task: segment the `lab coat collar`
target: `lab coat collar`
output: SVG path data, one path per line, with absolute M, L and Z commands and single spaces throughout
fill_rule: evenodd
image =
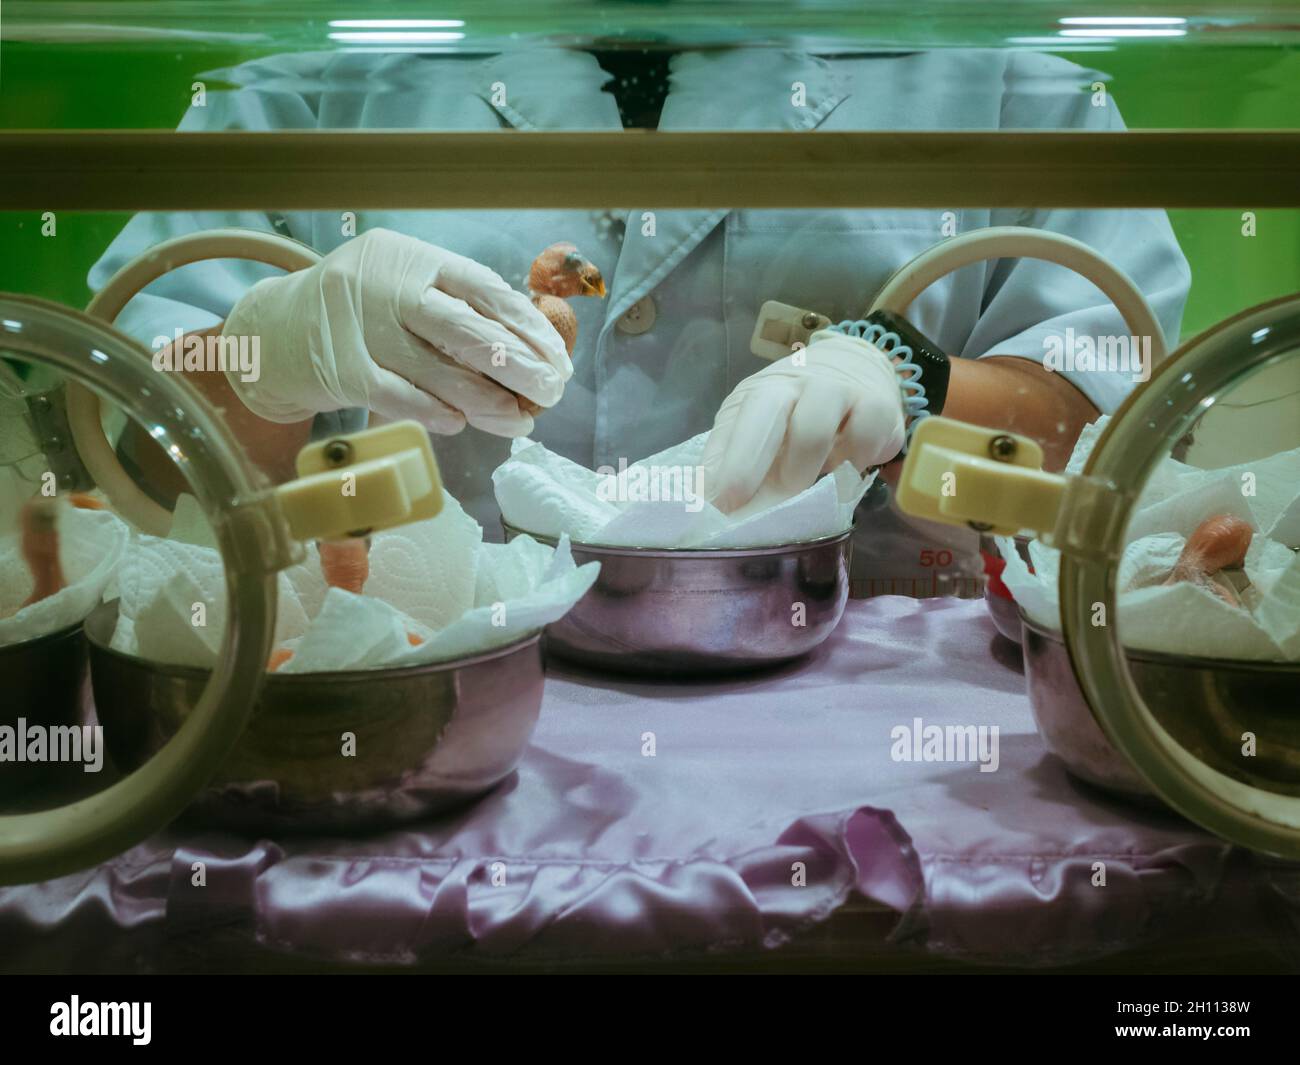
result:
M 813 130 L 849 95 L 847 85 L 826 60 L 799 51 L 771 48 L 752 48 L 678 53 L 670 63 L 670 90 L 659 125 L 660 130 Z M 476 92 L 513 128 L 524 130 L 621 129 L 615 98 L 603 89 L 612 80 L 590 53 L 558 47 L 538 47 L 487 57 L 479 67 Z
M 789 49 L 762 48 L 688 52 L 673 56 L 670 68 L 670 88 L 658 129 L 666 131 L 715 130 L 814 130 L 848 95 L 847 86 L 824 59 Z M 601 90 L 611 79 L 589 53 L 545 46 L 485 59 L 478 80 L 480 94 L 511 127 L 522 130 L 621 129 L 614 96 Z M 644 235 L 644 211 L 633 209 L 606 307 L 604 336 L 629 307 L 654 287 L 727 216 L 727 209 L 655 211 L 653 236 Z
M 615 97 L 601 89 L 612 80 L 590 53 L 556 47 L 536 47 L 489 57 L 483 61 L 475 78 L 476 92 L 512 128 L 528 131 L 547 130 L 618 130 L 622 128 Z
M 845 83 L 824 60 L 799 52 L 768 49 L 730 50 L 679 53 L 670 65 L 670 89 L 658 129 L 666 131 L 717 130 L 778 130 L 807 131 L 817 128 L 848 95 Z M 605 334 L 635 302 L 661 282 L 730 212 L 723 209 L 659 211 L 656 218 L 655 237 L 642 237 L 643 212 L 635 209 L 628 219 L 627 232 L 608 303 Z
M 680 53 L 671 64 L 671 87 L 659 128 L 666 130 L 779 130 L 806 131 L 818 128 L 849 94 L 847 83 L 827 61 L 803 52 L 774 48 L 754 48 Z

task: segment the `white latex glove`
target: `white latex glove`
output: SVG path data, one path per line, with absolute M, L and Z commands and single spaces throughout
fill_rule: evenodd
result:
M 501 436 L 523 436 L 532 430 L 532 416 L 522 411 L 515 394 L 546 408 L 557 402 L 573 369 L 561 337 L 530 301 L 486 266 L 436 246 L 389 230 L 374 229 L 349 241 L 308 269 L 259 281 L 240 299 L 224 323 L 223 336 L 260 336 L 260 377 L 250 383 L 231 371 L 226 376 L 243 402 L 257 415 L 272 422 L 302 421 L 320 412 L 363 406 L 390 419 L 415 419 L 436 433 L 454 434 L 469 424 Z
M 900 381 L 890 357 L 868 341 L 823 330 L 812 335 L 808 345 L 742 381 L 723 402 L 707 440 L 702 459 L 705 495 L 724 512 L 732 513 L 750 504 L 769 506 L 799 493 L 847 459 L 858 471 L 893 460 L 905 442 L 904 408 Z

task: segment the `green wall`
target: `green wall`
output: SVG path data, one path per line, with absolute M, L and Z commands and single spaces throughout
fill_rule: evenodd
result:
M 0 128 L 172 128 L 186 108 L 194 75 L 278 49 L 148 46 L 61 46 L 8 43 L 0 45 Z M 1068 59 L 1106 71 L 1112 77 L 1110 88 L 1131 127 L 1269 128 L 1295 126 L 1300 115 L 1300 50 L 1293 48 L 1208 48 L 1177 42 L 1140 44 L 1111 51 L 1067 54 Z M 1300 289 L 1300 210 L 1259 212 L 1254 237 L 1242 236 L 1242 204 L 1240 210 L 1175 211 L 1170 216 L 1193 269 L 1194 287 L 1183 325 L 1186 337 L 1253 303 Z M 39 215 L 0 214 L 0 289 L 33 293 L 79 306 L 90 296 L 85 281 L 88 268 L 126 219 L 123 215 L 71 214 L 58 217 L 56 238 L 42 237 Z
M 1066 56 L 1111 74 L 1110 88 L 1130 128 L 1206 128 L 1235 129 L 1295 128 L 1300 122 L 1300 49 L 1190 48 L 1175 45 L 1147 45 L 1086 56 Z M 1243 237 L 1243 212 L 1252 211 L 1252 204 L 1242 204 L 1238 210 L 1171 210 L 1170 219 L 1192 269 L 1193 284 L 1183 323 L 1183 337 L 1190 337 L 1238 311 L 1271 298 L 1300 291 L 1300 209 L 1255 212 L 1255 237 Z

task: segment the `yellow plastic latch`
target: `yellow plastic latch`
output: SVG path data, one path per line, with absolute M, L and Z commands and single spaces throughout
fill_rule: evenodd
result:
M 1029 438 L 940 417 L 928 417 L 915 428 L 896 493 L 898 505 L 907 514 L 953 525 L 966 524 L 980 530 L 1009 536 L 1024 530 L 1050 534 L 1055 527 L 1066 478 L 1041 471 L 1043 455 L 1041 445 Z
M 292 535 L 298 539 L 337 539 L 432 518 L 441 511 L 443 494 L 439 473 L 426 430 L 414 421 L 406 421 L 318 441 L 301 450 L 296 461 L 299 477 L 275 490 Z

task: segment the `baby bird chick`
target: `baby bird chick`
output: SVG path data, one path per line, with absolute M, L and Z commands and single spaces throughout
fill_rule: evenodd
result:
M 552 245 L 542 251 L 531 265 L 528 281 L 530 292 L 537 294 L 546 294 L 563 298 L 580 295 L 602 297 L 606 295 L 605 284 L 598 268 L 581 254 L 573 243 L 560 242 Z
M 318 542 L 321 571 L 328 586 L 339 588 L 360 596 L 370 573 L 369 556 L 370 541 L 365 538 L 348 538 L 341 540 L 323 540 Z M 285 646 L 273 650 L 267 662 L 267 672 L 275 672 L 293 658 L 294 652 Z M 407 632 L 407 643 L 413 647 L 419 646 L 424 642 L 422 636 Z
M 574 296 L 593 296 L 602 299 L 606 294 L 606 287 L 599 269 L 571 243 L 561 242 L 552 245 L 542 251 L 532 264 L 527 280 L 533 304 L 543 313 L 563 338 L 568 353 L 572 354 L 576 340 L 578 324 L 574 311 L 565 300 Z
M 1170 585 L 1185 581 L 1195 583 L 1205 588 L 1230 605 L 1239 607 L 1243 605 L 1237 591 L 1220 575 L 1223 570 L 1242 568 L 1253 537 L 1253 529 L 1248 523 L 1232 515 L 1218 514 L 1203 521 L 1188 538 L 1173 570 L 1164 583 Z
M 60 543 L 57 525 L 57 510 L 54 500 L 37 496 L 27 501 L 21 510 L 21 549 L 24 560 L 33 579 L 33 590 L 22 606 L 30 606 L 62 590 L 67 585 L 60 563 Z
M 369 576 L 369 541 L 364 538 L 348 538 L 340 540 L 322 540 L 317 543 L 321 572 L 328 586 L 340 588 L 353 594 L 360 595 Z M 283 646 L 273 650 L 267 664 L 267 672 L 275 672 L 293 657 L 293 651 Z
M 318 547 L 321 569 L 327 584 L 360 595 L 369 576 L 369 542 L 363 538 L 350 538 L 336 541 L 319 541 Z

